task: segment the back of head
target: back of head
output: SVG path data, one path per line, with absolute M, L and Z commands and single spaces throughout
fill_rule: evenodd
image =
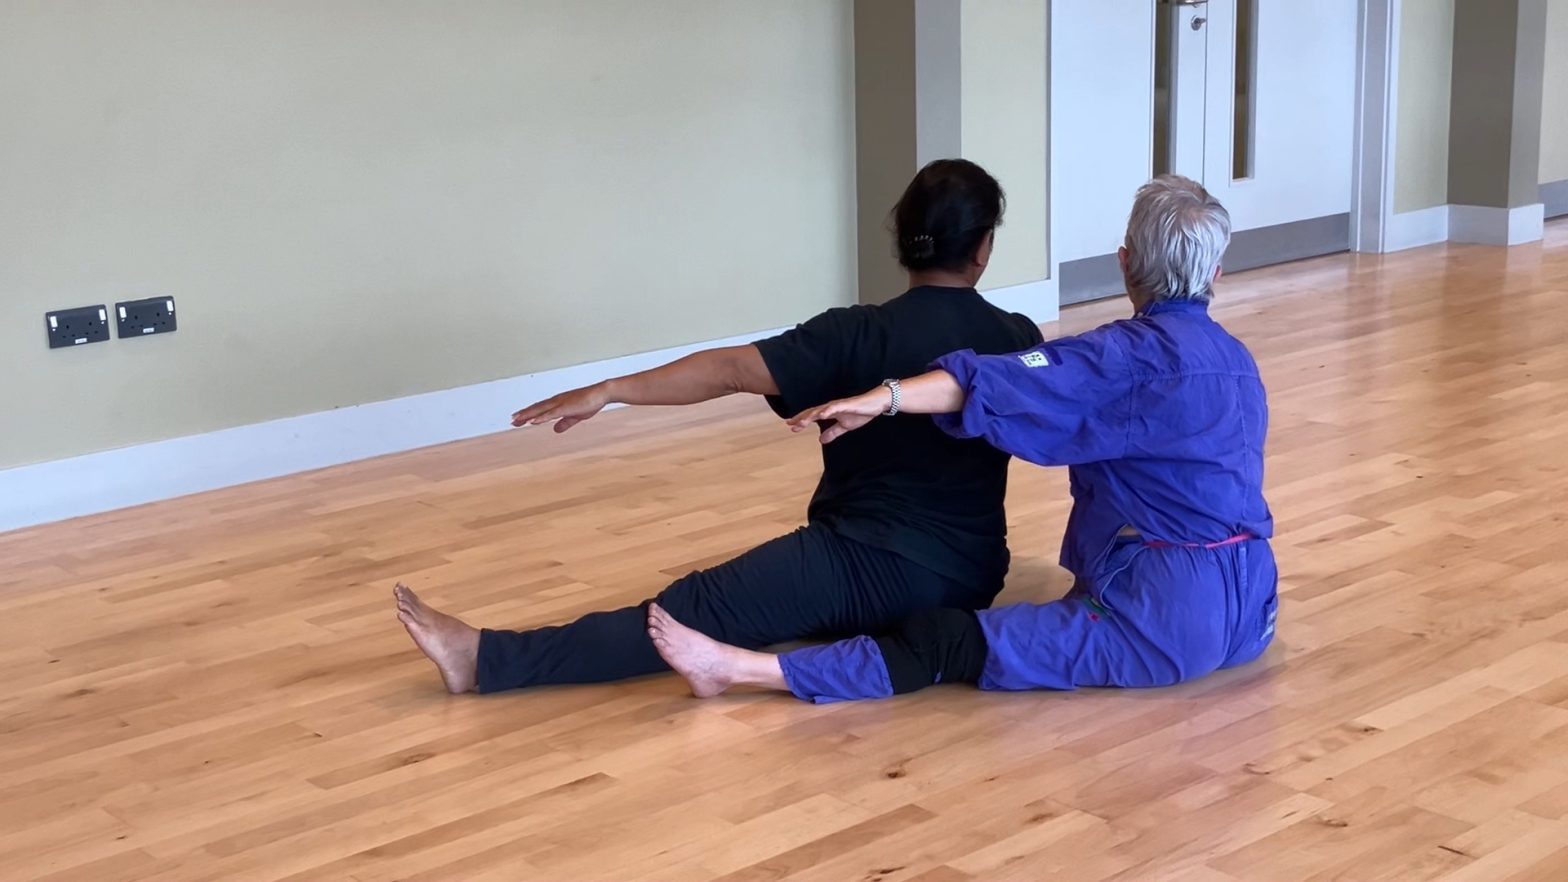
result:
M 892 218 L 899 262 L 908 271 L 945 270 L 960 272 L 968 269 L 981 245 L 1000 223 L 1005 209 L 1005 195 L 997 181 L 980 166 L 963 159 L 943 159 L 928 163 L 912 180 L 894 208 Z
M 1197 182 L 1178 175 L 1161 175 L 1139 188 L 1128 222 L 1125 243 L 1128 253 L 1126 271 L 1129 287 L 1151 300 L 1185 300 L 1208 301 L 1212 296 L 1212 285 L 1230 238 L 1230 219 L 1227 210 Z

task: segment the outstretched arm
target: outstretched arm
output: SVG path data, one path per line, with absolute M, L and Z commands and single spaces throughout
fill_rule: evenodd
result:
M 701 351 L 660 367 L 566 392 L 517 411 L 511 419 L 514 427 L 555 422 L 554 431 L 563 432 L 591 417 L 610 404 L 656 405 L 680 405 L 697 403 L 736 393 L 778 395 L 777 386 L 759 350 L 753 344 Z
M 792 430 L 798 433 L 817 423 L 833 420 L 834 424 L 823 431 L 820 437 L 821 443 L 826 444 L 848 432 L 860 428 L 885 412 L 891 406 L 892 392 L 885 386 L 880 386 L 858 396 L 834 401 L 805 411 L 788 420 Z M 963 409 L 967 395 L 953 375 L 944 370 L 937 370 L 900 382 L 900 412 L 926 414 L 953 413 Z
M 901 383 L 901 412 L 933 414 L 937 426 L 954 437 L 983 439 L 997 449 L 1041 465 L 1067 465 L 1111 459 L 1124 455 L 1132 427 L 1132 374 L 1118 345 L 1103 331 L 1061 339 L 1014 355 L 980 355 L 967 351 L 954 353 L 937 360 L 937 370 Z M 885 412 L 891 401 L 891 391 L 880 387 L 858 396 L 806 410 L 790 421 L 796 432 L 818 422 L 834 420 L 820 435 L 824 444 L 863 426 Z

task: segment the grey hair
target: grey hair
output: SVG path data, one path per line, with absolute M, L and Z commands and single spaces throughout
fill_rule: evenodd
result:
M 1139 188 L 1127 224 L 1125 245 L 1129 253 L 1127 272 L 1129 285 L 1155 300 L 1193 300 L 1207 302 L 1212 296 L 1212 283 L 1230 239 L 1230 218 L 1226 209 L 1197 182 L 1178 175 L 1161 175 Z

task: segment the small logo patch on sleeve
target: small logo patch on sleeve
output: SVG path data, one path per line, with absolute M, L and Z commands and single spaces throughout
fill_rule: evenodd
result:
M 1036 351 L 1023 354 L 1018 357 L 1027 367 L 1036 368 L 1049 367 L 1050 363 L 1044 353 Z

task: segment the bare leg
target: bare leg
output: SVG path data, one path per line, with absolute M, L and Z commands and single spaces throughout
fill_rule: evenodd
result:
M 399 583 L 394 589 L 399 619 L 422 652 L 437 666 L 446 688 L 454 695 L 475 690 L 477 661 L 480 632 L 455 617 L 442 613 L 424 604 L 411 589 Z
M 736 685 L 754 686 L 777 691 L 788 691 L 777 655 L 746 650 L 719 642 L 679 623 L 655 603 L 649 608 L 648 633 L 661 657 L 688 682 L 695 697 L 704 698 L 716 696 Z

